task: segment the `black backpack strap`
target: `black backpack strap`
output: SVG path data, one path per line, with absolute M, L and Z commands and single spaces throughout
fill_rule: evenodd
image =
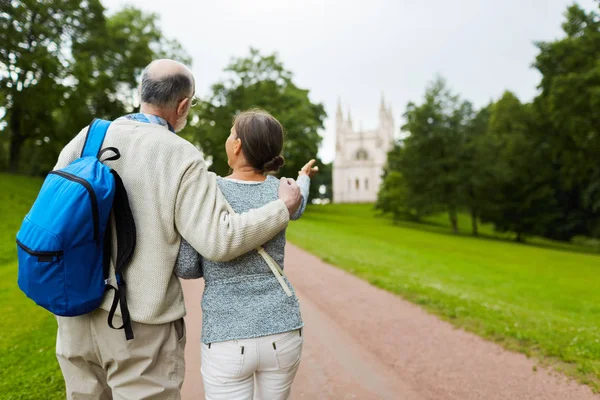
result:
M 117 238 L 117 257 L 115 267 L 115 272 L 117 288 L 108 285 L 106 290 L 115 290 L 114 300 L 109 313 L 108 322 L 109 326 L 114 329 L 124 329 L 127 340 L 134 339 L 130 316 L 127 304 L 126 291 L 126 283 L 123 277 L 124 270 L 130 262 L 134 254 L 136 243 L 136 228 L 132 212 L 129 203 L 127 194 L 121 178 L 115 170 L 111 170 L 115 181 L 116 187 L 115 195 L 113 203 L 113 209 Z M 113 320 L 117 306 L 120 305 L 121 313 L 123 324 L 120 328 L 115 328 L 113 324 Z

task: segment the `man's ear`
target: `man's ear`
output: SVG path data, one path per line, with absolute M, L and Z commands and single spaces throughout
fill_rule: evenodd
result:
M 186 110 L 187 110 L 190 99 L 188 98 L 184 98 L 184 99 L 180 101 L 177 107 L 177 114 L 179 117 L 185 114 Z

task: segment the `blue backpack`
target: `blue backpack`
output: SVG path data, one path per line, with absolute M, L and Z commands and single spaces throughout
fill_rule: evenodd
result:
M 17 235 L 18 267 L 18 284 L 21 290 L 38 305 L 59 316 L 79 316 L 95 310 L 100 306 L 107 290 L 114 290 L 115 294 L 108 321 L 111 328 L 125 330 L 127 340 L 132 339 L 133 335 L 125 293 L 123 270 L 131 259 L 135 248 L 136 233 L 135 225 L 124 186 L 118 174 L 99 160 L 107 150 L 116 154 L 105 161 L 115 160 L 121 157 L 118 149 L 110 147 L 100 151 L 110 122 L 96 118 L 90 125 L 80 157 L 66 167 L 49 173 L 32 208 L 25 218 Z M 112 238 L 110 220 L 113 212 L 117 237 L 117 259 L 115 264 L 116 288 L 108 283 Z M 114 313 L 120 302 L 123 326 L 115 328 L 113 324 Z

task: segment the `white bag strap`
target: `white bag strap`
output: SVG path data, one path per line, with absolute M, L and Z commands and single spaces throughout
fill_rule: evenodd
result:
M 291 291 L 286 283 L 283 278 L 284 274 L 283 270 L 279 266 L 266 251 L 262 246 L 257 249 L 258 253 L 260 254 L 268 265 L 280 284 L 287 296 L 289 297 L 293 296 Z

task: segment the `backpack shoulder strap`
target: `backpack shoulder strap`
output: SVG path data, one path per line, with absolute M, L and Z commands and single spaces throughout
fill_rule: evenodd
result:
M 101 149 L 107 130 L 111 123 L 111 121 L 104 120 L 100 119 L 94 119 L 90 125 L 88 129 L 84 145 L 82 150 L 81 157 L 85 157 L 89 156 L 93 157 L 97 157 Z
M 125 269 L 132 259 L 136 244 L 136 228 L 135 223 L 128 199 L 128 196 L 121 178 L 115 170 L 110 170 L 114 177 L 116 189 L 113 204 L 113 210 L 117 241 L 117 257 L 115 265 L 115 275 L 117 284 L 117 288 L 109 286 L 107 289 L 116 291 L 108 318 L 108 323 L 111 328 L 116 329 L 124 329 L 127 341 L 134 338 L 131 320 L 127 304 L 126 289 L 126 283 L 123 276 Z M 113 320 L 118 304 L 120 306 L 123 325 L 118 328 L 114 327 Z

